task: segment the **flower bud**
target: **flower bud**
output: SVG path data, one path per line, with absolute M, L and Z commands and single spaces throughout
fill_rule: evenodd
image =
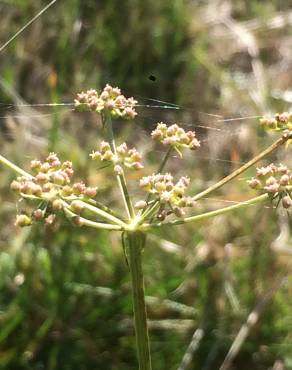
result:
M 22 215 L 17 215 L 16 217 L 15 226 L 23 227 L 28 226 L 29 226 L 33 223 L 32 222 L 31 218 L 24 214 L 20 214 Z
M 48 162 L 44 162 L 41 166 L 40 168 L 40 172 L 42 172 L 47 173 L 50 169 L 51 167 L 49 163 Z
M 160 193 L 166 190 L 166 185 L 165 183 L 161 181 L 162 182 L 156 182 L 154 186 L 155 190 L 159 193 Z
M 55 199 L 52 203 L 52 207 L 54 211 L 58 211 L 62 209 L 63 207 L 62 201 L 59 199 Z
M 51 183 L 47 183 L 43 185 L 42 190 L 42 191 L 46 193 L 51 191 L 51 190 L 53 186 Z
M 171 194 L 169 192 L 165 191 L 163 191 L 160 196 L 160 199 L 161 203 L 167 203 L 169 202 L 171 198 Z
M 122 175 L 123 174 L 123 170 L 121 166 L 119 165 L 115 165 L 114 168 L 114 172 L 118 175 Z
M 49 182 L 49 176 L 46 174 L 42 172 L 41 172 L 37 174 L 35 178 L 37 183 L 43 184 L 47 182 L 48 180 Z
M 82 226 L 83 224 L 83 222 L 80 216 L 73 216 L 71 219 L 73 224 L 77 226 Z
M 291 207 L 292 207 L 292 198 L 291 200 L 290 196 L 286 195 L 288 196 L 284 196 L 282 199 L 282 204 L 285 209 L 287 209 Z
M 38 220 L 43 219 L 44 215 L 44 211 L 41 209 L 37 209 L 33 211 L 32 215 L 34 219 Z
M 62 189 L 61 194 L 62 192 L 62 196 L 66 196 L 64 197 L 72 195 L 73 191 L 73 190 L 69 185 L 65 185 Z
M 82 182 L 78 182 L 74 184 L 73 187 L 73 192 L 75 195 L 79 195 L 83 193 L 85 189 L 85 184 Z
M 287 174 L 283 174 L 285 175 L 281 175 L 283 176 L 281 177 L 279 182 L 281 186 L 285 186 L 289 185 L 290 179 L 288 175 Z
M 92 198 L 96 196 L 97 192 L 97 187 L 88 187 L 84 190 L 83 194 L 87 196 L 88 197 Z
M 45 218 L 45 224 L 48 225 L 52 225 L 54 222 L 56 218 L 56 215 L 54 214 L 50 214 L 49 216 Z
M 39 171 L 41 166 L 41 162 L 37 160 L 32 160 L 34 161 L 31 161 L 30 165 L 31 169 L 35 171 Z
M 144 209 L 147 205 L 147 203 L 145 201 L 141 200 L 137 202 L 136 201 L 135 208 L 140 209 Z
M 261 185 L 260 181 L 258 179 L 254 178 L 251 178 L 253 179 L 247 181 L 248 185 L 253 189 L 259 189 Z
M 64 185 L 65 181 L 65 180 L 64 176 L 60 173 L 58 172 L 54 172 L 53 174 L 52 172 L 51 178 L 54 184 L 55 183 L 57 185 Z
M 78 200 L 74 200 L 73 202 L 72 200 L 70 207 L 73 212 L 77 214 L 80 214 L 84 208 L 84 206 L 83 202 Z
M 21 183 L 17 182 L 19 181 L 14 180 L 14 182 L 13 180 L 10 186 L 11 190 L 16 191 L 20 191 L 21 189 Z

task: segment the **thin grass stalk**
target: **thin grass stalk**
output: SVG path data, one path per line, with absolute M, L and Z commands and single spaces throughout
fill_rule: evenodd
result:
M 145 234 L 138 232 L 127 233 L 129 253 L 129 262 L 131 275 L 133 307 L 135 324 L 136 339 L 138 360 L 139 362 L 139 370 L 152 370 L 151 362 L 149 339 L 147 323 L 147 317 L 145 300 L 144 281 L 142 266 L 142 253 L 145 242 Z

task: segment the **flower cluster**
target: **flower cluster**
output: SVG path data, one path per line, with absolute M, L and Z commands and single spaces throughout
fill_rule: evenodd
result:
M 106 111 L 110 113 L 113 117 L 120 117 L 128 119 L 133 119 L 137 114 L 135 108 L 137 102 L 133 97 L 127 98 L 121 94 L 121 90 L 117 87 L 113 88 L 113 87 L 107 84 L 101 93 L 99 95 L 96 90 L 92 89 L 88 90 L 89 91 L 79 93 L 74 101 L 75 107 L 78 111 L 91 111 L 100 113 Z
M 152 138 L 159 141 L 164 145 L 168 146 L 172 146 L 177 149 L 182 147 L 187 148 L 194 150 L 199 147 L 200 147 L 200 143 L 196 136 L 194 131 L 189 131 L 187 132 L 182 128 L 175 124 L 168 126 L 162 122 L 158 123 L 156 128 L 151 134 Z
M 155 195 L 158 199 L 161 205 L 158 216 L 162 221 L 167 215 L 174 213 L 176 216 L 181 217 L 185 214 L 182 208 L 189 207 L 193 207 L 195 203 L 191 197 L 185 196 L 185 191 L 190 181 L 188 177 L 182 177 L 175 183 L 172 175 L 168 173 L 164 174 L 154 174 L 150 176 L 144 177 L 140 180 L 140 187 L 144 190 L 151 194 Z M 142 204 L 142 202 L 138 202 L 138 208 L 144 208 L 145 204 Z
M 50 153 L 44 162 L 33 160 L 31 163 L 31 168 L 36 176 L 21 176 L 11 182 L 11 189 L 19 193 L 22 197 L 44 201 L 45 204 L 43 209 L 39 208 L 35 209 L 32 214 L 32 218 L 22 214 L 17 216 L 16 224 L 20 226 L 26 226 L 31 224 L 32 220 L 44 220 L 48 224 L 53 224 L 55 217 L 55 211 L 63 210 L 63 200 L 89 199 L 95 197 L 98 188 L 86 187 L 83 182 L 78 182 L 71 184 L 71 180 L 74 172 L 70 161 L 61 162 L 55 153 Z
M 129 149 L 128 148 L 126 143 L 123 143 L 116 148 L 115 153 L 112 150 L 108 142 L 101 142 L 99 150 L 93 151 L 90 155 L 93 160 L 108 161 L 114 163 L 114 170 L 118 175 L 122 173 L 122 169 L 121 164 L 131 169 L 138 170 L 144 168 L 141 162 L 142 156 L 135 148 Z
M 248 181 L 249 186 L 254 189 L 259 189 L 275 195 L 280 195 L 282 202 L 284 208 L 290 208 L 292 205 L 292 201 L 289 188 L 292 184 L 292 175 L 291 170 L 286 166 L 281 164 L 279 165 L 271 164 L 265 167 L 257 168 L 256 177 L 254 177 Z
M 265 117 L 261 119 L 260 120 L 260 124 L 265 128 L 269 130 L 278 131 L 288 130 L 292 130 L 292 113 L 289 113 L 285 112 L 280 114 L 278 113 L 273 116 L 275 117 Z

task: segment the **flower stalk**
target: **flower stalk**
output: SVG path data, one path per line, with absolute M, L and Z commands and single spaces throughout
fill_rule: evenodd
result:
M 121 171 L 120 173 L 116 175 L 119 186 L 125 206 L 129 220 L 135 217 L 135 213 L 129 193 L 127 187 L 125 176 L 123 171 L 121 167 Z M 109 141 L 111 149 L 114 154 L 116 154 L 116 148 L 114 135 L 113 130 L 112 119 L 110 113 L 106 112 L 103 115 L 103 122 L 106 135 L 108 141 Z
M 132 286 L 132 295 L 136 337 L 137 351 L 139 363 L 139 370 L 152 370 L 151 363 L 149 340 L 147 324 L 147 318 L 144 287 L 144 280 L 142 266 L 142 254 L 145 242 L 145 234 L 137 231 L 127 233 L 128 248 L 129 254 L 129 261 Z
M 193 200 L 196 201 L 204 197 L 214 191 L 218 189 L 230 181 L 238 176 L 252 166 L 271 153 L 288 140 L 287 139 L 284 135 L 266 149 L 259 154 L 253 158 L 248 162 L 233 172 L 216 183 L 205 190 L 197 194 L 193 197 Z

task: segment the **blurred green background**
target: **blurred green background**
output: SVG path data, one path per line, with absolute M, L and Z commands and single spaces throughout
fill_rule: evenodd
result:
M 75 93 L 89 88 L 102 88 L 106 82 L 119 86 L 127 96 L 134 96 L 140 104 L 134 130 L 131 123 L 115 122 L 115 129 L 119 141 L 127 139 L 143 152 L 148 163 L 142 174 L 152 174 L 164 152 L 149 141 L 149 133 L 158 121 L 181 122 L 184 127 L 196 129 L 203 146 L 198 152 L 186 156 L 182 162 L 173 157 L 168 169 L 177 175 L 188 174 L 192 180 L 192 192 L 198 191 L 225 175 L 273 141 L 275 137 L 263 133 L 254 118 L 270 112 L 289 110 L 292 99 L 292 8 L 288 1 L 232 0 L 191 1 L 187 0 L 123 0 L 63 0 L 56 3 L 0 53 L 0 137 L 1 153 L 27 169 L 31 159 L 44 156 L 51 150 L 74 162 L 77 177 L 101 187 L 100 199 L 115 207 L 120 207 L 118 191 L 108 169 L 99 170 L 89 161 L 88 154 L 102 138 L 102 129 L 95 115 L 74 113 L 70 107 L 39 107 L 34 104 L 52 103 L 72 103 Z M 205 332 L 187 365 L 182 364 L 180 369 L 207 370 L 219 369 L 232 343 L 250 313 L 257 307 L 262 311 L 257 322 L 250 330 L 230 368 L 238 370 L 292 369 L 292 294 L 291 267 L 292 257 L 291 216 L 267 203 L 202 223 L 174 228 L 167 228 L 149 235 L 144 254 L 144 264 L 153 366 L 155 370 L 178 369 L 196 330 L 200 328 Z M 0 368 L 10 370 L 42 370 L 137 369 L 133 328 L 129 274 L 118 234 L 75 228 L 64 217 L 51 227 L 14 228 L 15 213 L 27 207 L 23 202 L 18 202 L 8 187 L 15 174 L 0 166 Z M 36 0 L 0 1 L 0 46 L 4 43 L 49 2 Z M 253 196 L 244 181 L 255 172 L 251 170 L 198 205 L 198 211 L 213 209 Z M 288 151 L 280 150 L 267 159 L 292 164 Z M 137 178 L 130 174 L 129 185 L 134 196 L 138 198 Z M 155 108 L 159 103 L 155 99 L 179 105 L 180 109 Z

